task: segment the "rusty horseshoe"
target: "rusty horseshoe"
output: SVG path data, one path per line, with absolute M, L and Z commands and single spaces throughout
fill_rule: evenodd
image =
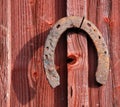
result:
M 44 66 L 46 74 L 48 80 L 50 85 L 54 88 L 59 85 L 60 85 L 60 78 L 56 70 L 54 60 L 54 55 L 56 46 L 58 41 L 60 37 L 67 29 L 72 28 L 76 28 L 81 29 L 88 33 L 88 34 L 92 40 L 96 48 L 98 57 L 98 63 L 96 75 L 96 81 L 101 84 L 105 84 L 107 80 L 109 71 L 109 53 L 107 47 L 107 46 L 102 35 L 99 31 L 94 24 L 84 18 L 82 18 L 75 16 L 69 16 L 71 17 L 66 17 L 59 20 L 52 28 L 49 33 L 45 43 L 44 52 Z

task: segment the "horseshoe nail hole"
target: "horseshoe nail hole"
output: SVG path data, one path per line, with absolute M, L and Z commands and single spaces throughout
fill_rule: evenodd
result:
M 103 46 L 106 46 L 104 45 L 106 44 L 102 43 Z
M 49 56 L 53 56 L 50 54 L 49 52 Z
M 51 41 L 52 41 L 52 39 L 48 39 Z
M 71 55 L 67 57 L 67 63 L 73 65 L 71 64 L 75 64 L 77 59 L 76 60 L 76 56 L 72 55 Z
M 48 69 L 49 72 L 52 72 L 50 71 L 52 70 Z
M 57 27 L 58 29 L 60 26 L 60 24 L 58 24 Z
M 46 59 L 48 59 L 48 55 L 45 55 Z
M 104 54 L 107 54 L 107 51 L 104 51 Z
M 53 45 L 50 41 L 50 46 L 53 47 Z
M 101 39 L 100 35 L 99 38 L 100 39 Z
M 47 50 L 49 50 L 49 47 L 46 47 Z
M 86 24 L 90 27 L 91 27 L 91 24 L 89 23 Z
M 57 77 L 54 73 L 53 77 L 56 78 Z

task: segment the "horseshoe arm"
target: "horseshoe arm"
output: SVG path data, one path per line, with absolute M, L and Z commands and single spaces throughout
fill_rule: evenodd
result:
M 99 31 L 95 26 L 94 24 L 93 24 L 89 21 L 85 19 L 83 20 L 82 18 L 74 16 L 70 16 L 72 17 L 67 17 L 63 18 L 56 23 L 50 31 L 50 33 L 49 33 L 45 43 L 44 54 L 44 66 L 47 78 L 51 86 L 54 88 L 59 85 L 60 85 L 60 78 L 56 70 L 54 60 L 54 55 L 56 46 L 60 37 L 67 29 L 75 27 L 83 30 L 88 33 L 88 34 L 92 40 L 97 50 L 98 58 L 98 63 L 96 75 L 96 81 L 100 83 L 101 84 L 105 84 L 107 80 L 109 69 L 109 55 L 107 47 L 105 42 L 104 39 Z

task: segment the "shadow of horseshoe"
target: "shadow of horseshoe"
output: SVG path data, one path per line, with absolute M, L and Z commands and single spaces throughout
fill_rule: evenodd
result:
M 24 105 L 34 98 L 34 97 L 36 94 L 36 89 L 35 89 L 33 81 L 32 80 L 32 84 L 33 85 L 29 84 L 28 71 L 28 65 L 30 61 L 34 55 L 35 53 L 38 49 L 39 48 L 44 45 L 43 41 L 42 43 L 39 41 L 41 37 L 41 35 L 47 34 L 48 33 L 48 29 L 47 31 L 43 32 L 42 33 L 37 35 L 26 43 L 20 51 L 16 58 L 15 62 L 14 63 L 14 68 L 12 70 L 12 84 L 14 91 L 16 94 L 17 98 L 20 102 L 21 103 Z M 32 47 L 31 45 L 32 43 Z

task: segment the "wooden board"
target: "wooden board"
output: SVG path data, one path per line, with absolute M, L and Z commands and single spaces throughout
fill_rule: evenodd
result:
M 81 75 L 79 74 L 77 74 L 77 76 L 74 76 L 74 73 L 68 72 L 68 75 L 71 74 L 70 77 L 71 77 L 69 81 L 69 75 L 68 78 L 68 83 L 70 80 L 70 84 L 79 82 L 79 84 L 80 84 L 82 79 L 84 79 L 87 83 L 89 79 L 89 98 L 83 94 L 84 95 L 83 97 L 79 88 L 79 92 L 75 91 L 77 93 L 74 95 L 81 95 L 81 97 L 74 97 L 72 101 L 71 99 L 70 102 L 76 102 L 80 102 L 79 105 L 81 107 L 82 105 L 82 104 L 80 101 L 84 100 L 82 99 L 87 99 L 88 105 L 85 104 L 85 107 L 89 107 L 87 106 L 94 107 L 99 106 L 104 107 L 108 106 L 111 107 L 112 105 L 112 82 L 111 73 L 110 75 L 108 83 L 104 86 L 100 86 L 99 83 L 98 85 L 95 79 L 95 74 L 97 63 L 97 56 L 95 48 L 89 37 L 88 40 L 88 56 L 89 62 L 88 60 L 89 66 L 89 77 L 85 72 L 83 73 L 84 70 L 81 70 L 80 67 L 80 66 L 84 68 L 85 64 L 86 63 L 82 63 L 82 65 L 79 60 L 80 65 L 79 68 L 77 64 L 72 66 L 72 68 L 77 68 L 75 69 L 77 70 L 73 69 L 74 70 L 69 69 L 69 71 L 73 71 L 77 73 L 76 71 L 78 71 L 80 72 L 80 70 L 82 71 L 81 73 L 82 77 L 78 77 Z M 86 0 L 87 7 L 88 5 L 86 12 L 89 20 L 91 21 L 99 28 L 103 35 L 109 47 L 109 32 L 110 32 L 106 23 L 104 20 L 105 17 L 109 17 L 111 10 L 111 2 L 109 1 L 101 1 L 101 2 L 93 0 L 88 0 L 87 2 Z M 79 1 L 75 1 L 73 2 L 72 0 L 70 1 L 69 1 L 71 4 L 68 3 L 70 8 L 68 8 L 68 12 L 72 14 L 69 15 L 79 15 L 84 16 L 85 13 L 83 14 L 84 13 L 79 10 L 84 10 L 84 6 L 80 6 L 79 2 L 85 2 L 81 0 L 81 1 L 77 2 Z M 85 51 L 87 48 L 86 42 L 84 42 L 84 40 L 75 39 L 73 41 L 72 39 L 68 46 L 68 51 L 70 47 L 70 51 L 67 52 L 73 55 L 72 50 L 77 49 L 75 50 L 80 51 L 80 48 L 78 48 L 77 43 L 78 40 L 81 42 L 82 40 L 83 42 L 83 46 L 82 44 L 81 47 L 84 47 L 82 51 L 85 55 Z M 72 80 L 76 79 L 77 77 L 81 80 L 79 80 L 73 82 Z M 83 60 L 87 60 L 87 58 L 83 58 Z M 80 87 L 82 88 L 84 86 L 80 85 Z M 72 105 L 71 103 L 69 104 L 73 106 L 75 106 L 74 104 Z M 87 96 L 87 91 L 85 91 L 85 92 Z M 86 70 L 88 68 L 86 67 L 85 67 Z M 74 47 L 72 46 L 74 43 Z M 89 78 L 87 81 L 87 77 Z M 70 41 L 70 39 L 67 40 Z M 80 3 L 83 4 L 85 3 Z M 78 5 L 78 9 L 77 7 Z M 75 46 L 76 44 L 76 48 Z M 85 79 L 86 77 L 86 81 Z M 83 105 L 84 107 L 84 104 Z
M 10 38 L 11 40 L 10 35 L 11 37 L 10 33 L 11 32 L 10 29 L 10 24 L 11 26 L 10 20 L 10 16 L 11 14 L 9 8 L 10 10 L 10 1 L 8 0 L 0 0 L 0 8 L 1 6 L 0 13 L 0 107 L 5 107 L 9 106 L 10 102 L 9 103 L 10 99 L 10 83 L 11 79 L 10 77 L 11 73 L 10 75 L 11 69 L 11 61 L 10 58 L 11 60 L 10 42 L 11 41 Z
M 113 81 L 112 80 L 113 86 L 112 84 L 113 98 L 113 106 L 118 107 L 120 106 L 120 100 L 119 102 L 120 96 L 120 68 L 119 70 L 120 62 L 120 26 L 119 28 L 120 24 L 119 18 L 120 16 L 120 1 L 118 0 L 112 0 L 111 3 L 112 1 L 111 8 L 111 17 L 110 19 L 112 23 L 110 27 L 110 43 L 111 59 L 111 70 Z
M 120 56 L 120 41 L 120 27 L 119 29 L 120 23 L 119 19 L 120 15 L 120 0 L 67 0 L 69 1 L 61 0 L 0 0 L 0 60 L 0 107 L 120 107 L 120 71 L 119 67 L 120 61 L 119 62 Z M 95 48 L 92 42 L 85 32 L 82 32 L 78 34 L 71 30 L 63 35 L 60 40 L 56 49 L 56 58 L 55 56 L 56 67 L 61 78 L 61 85 L 55 89 L 51 88 L 46 78 L 43 67 L 43 49 L 46 37 L 52 25 L 59 19 L 67 15 L 70 16 L 70 15 L 85 16 L 89 20 L 95 24 L 101 32 L 109 48 L 110 54 L 110 58 L 111 62 L 109 78 L 107 84 L 103 86 L 99 85 L 95 80 L 95 75 L 97 63 L 97 56 Z M 72 53 L 72 59 L 70 57 Z
M 62 37 L 59 43 L 58 47 L 56 51 L 56 63 L 59 68 L 60 65 L 59 73 L 61 77 L 61 84 L 58 88 L 54 89 L 51 88 L 47 81 L 43 67 L 43 49 L 45 40 L 50 28 L 55 22 L 55 21 L 64 16 L 65 16 L 65 1 L 63 0 L 55 0 L 57 1 L 51 0 L 39 0 L 12 0 L 11 4 L 12 10 L 12 18 L 11 16 L 12 24 L 12 39 L 11 37 L 12 45 L 12 63 L 11 90 L 11 97 L 10 104 L 11 102 L 11 107 L 60 107 L 66 107 L 67 105 L 67 98 L 66 71 L 66 67 L 62 66 L 64 61 L 65 62 L 66 55 L 66 51 L 65 47 L 66 47 L 65 41 L 66 43 L 65 37 Z
M 90 106 L 93 107 L 97 107 L 95 106 L 102 107 L 113 107 L 112 100 L 112 94 L 113 96 L 112 89 L 112 76 L 110 71 L 110 73 L 108 81 L 106 85 L 102 86 L 101 86 L 95 82 L 95 74 L 97 63 L 97 57 L 96 53 L 95 48 L 92 43 L 90 39 L 88 43 L 89 51 L 88 49 L 89 61 L 89 92 Z M 109 27 L 105 20 L 105 18 L 106 18 L 110 17 L 111 13 L 111 3 L 113 3 L 109 0 L 105 1 L 107 0 L 99 1 L 93 0 L 89 0 L 88 3 L 88 19 L 94 23 L 98 28 L 101 32 L 109 48 L 110 42 L 109 44 L 110 31 Z
M 71 32 L 70 30 L 67 36 L 67 48 L 68 58 L 69 62 L 70 60 L 72 61 L 68 63 L 68 107 L 89 107 L 89 101 L 88 84 L 88 59 L 87 42 L 87 35 L 86 33 L 81 31 L 82 32 L 76 33 L 77 32 L 76 30 L 72 30 Z M 87 17 L 87 13 L 86 8 L 87 10 L 87 4 L 86 6 L 87 1 L 81 0 L 67 0 L 67 15 L 70 16 L 75 15 L 73 16 L 78 16 L 83 17 L 83 16 Z

